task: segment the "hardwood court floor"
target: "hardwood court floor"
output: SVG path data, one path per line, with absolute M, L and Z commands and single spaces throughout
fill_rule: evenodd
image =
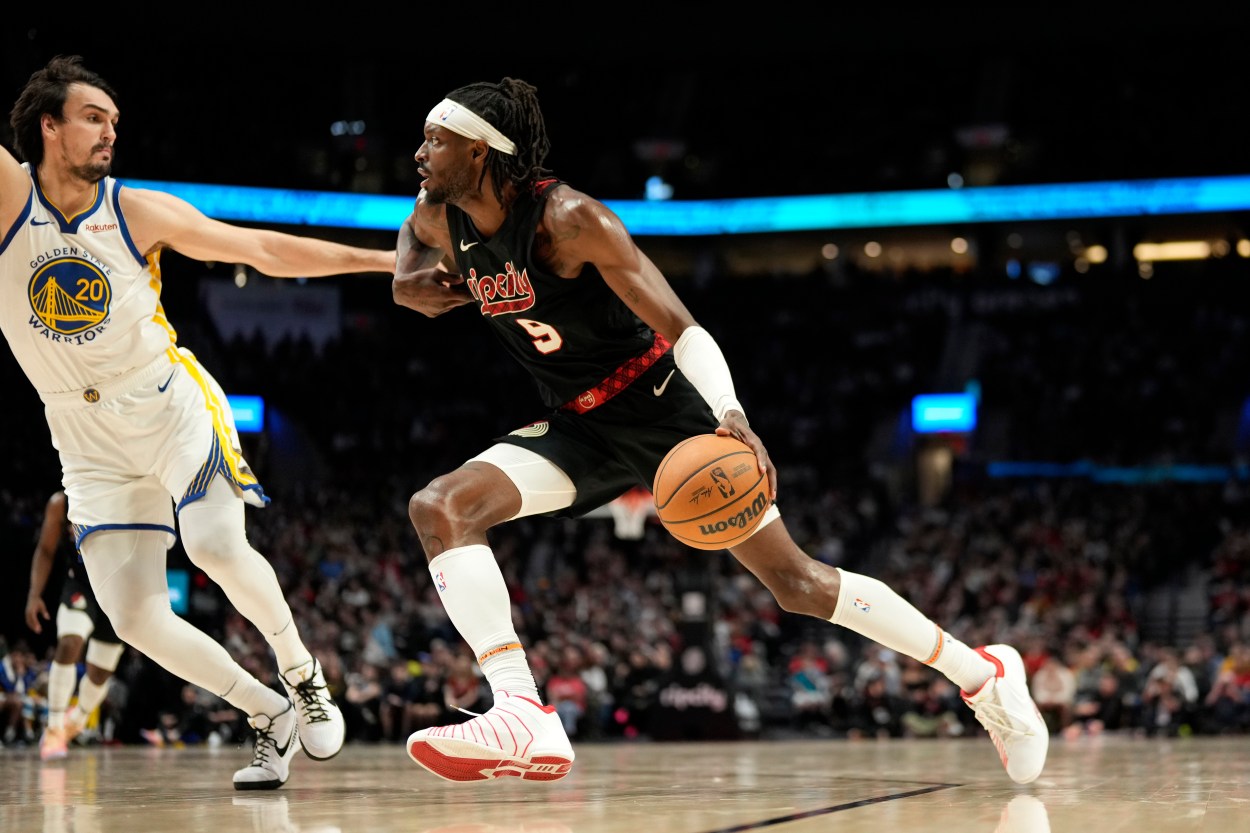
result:
M 0 831 L 7 833 L 468 833 L 808 833 L 814 831 L 940 833 L 1106 833 L 1198 831 L 1250 833 L 1250 737 L 1171 739 L 1112 737 L 1052 742 L 1047 769 L 1037 782 L 1020 788 L 1007 779 L 988 740 L 801 741 L 580 744 L 572 775 L 552 784 L 505 780 L 472 784 L 445 783 L 409 761 L 401 745 L 349 745 L 331 762 L 297 758 L 287 785 L 276 792 L 240 793 L 231 788 L 231 773 L 249 759 L 245 748 L 73 748 L 67 761 L 42 765 L 35 750 L 0 750 Z

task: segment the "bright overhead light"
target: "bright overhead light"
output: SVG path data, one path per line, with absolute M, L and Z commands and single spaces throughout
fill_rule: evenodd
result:
M 1134 258 L 1140 262 L 1148 262 L 1172 260 L 1197 260 L 1209 258 L 1211 254 L 1211 245 L 1205 241 L 1175 241 L 1163 243 L 1140 243 L 1133 248 Z

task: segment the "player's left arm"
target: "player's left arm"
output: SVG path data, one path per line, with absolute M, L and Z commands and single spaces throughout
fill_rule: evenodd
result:
M 55 560 L 55 554 L 63 533 L 67 512 L 67 501 L 63 491 L 56 491 L 48 500 L 32 560 L 30 585 L 25 610 L 25 617 L 28 627 L 37 634 L 42 632 L 41 619 L 48 620 L 50 616 L 42 597 Z
M 678 367 L 704 398 L 720 423 L 716 433 L 738 437 L 755 451 L 760 469 L 768 476 L 774 499 L 777 487 L 776 476 L 763 443 L 750 428 L 741 403 L 737 399 L 730 369 L 716 341 L 694 318 L 661 271 L 637 245 L 619 217 L 603 203 L 577 191 L 565 188 L 550 196 L 543 223 L 552 240 L 553 266 L 561 275 L 574 275 L 586 262 L 595 265 L 606 282 L 635 314 L 674 345 L 674 358 Z
M 396 250 L 362 248 L 306 236 L 233 225 L 210 218 L 183 199 L 160 191 L 124 188 L 120 196 L 120 202 L 136 245 L 145 254 L 164 248 L 170 248 L 185 256 L 199 261 L 245 264 L 270 277 L 318 277 L 358 273 L 394 273 Z

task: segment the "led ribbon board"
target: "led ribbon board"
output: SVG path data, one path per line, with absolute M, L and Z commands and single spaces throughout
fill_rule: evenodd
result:
M 1057 220 L 1062 219 L 1205 213 L 1250 210 L 1250 175 L 969 188 L 699 201 L 604 201 L 619 216 L 632 234 L 642 236 L 691 236 L 929 225 Z M 415 198 L 409 197 L 123 179 L 125 185 L 162 191 L 184 198 L 211 217 L 228 221 L 320 227 L 396 230 L 412 210 Z

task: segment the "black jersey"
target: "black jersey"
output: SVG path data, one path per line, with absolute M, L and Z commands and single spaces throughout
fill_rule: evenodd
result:
M 545 405 L 556 409 L 581 400 L 595 404 L 635 378 L 670 346 L 630 310 L 606 283 L 595 266 L 587 263 L 579 277 L 568 279 L 550 273 L 534 260 L 534 237 L 548 198 L 556 188 L 568 186 L 558 179 L 546 179 L 518 195 L 499 230 L 488 240 L 481 236 L 466 213 L 447 204 L 446 215 L 457 266 L 483 316 L 505 348 L 534 377 Z

